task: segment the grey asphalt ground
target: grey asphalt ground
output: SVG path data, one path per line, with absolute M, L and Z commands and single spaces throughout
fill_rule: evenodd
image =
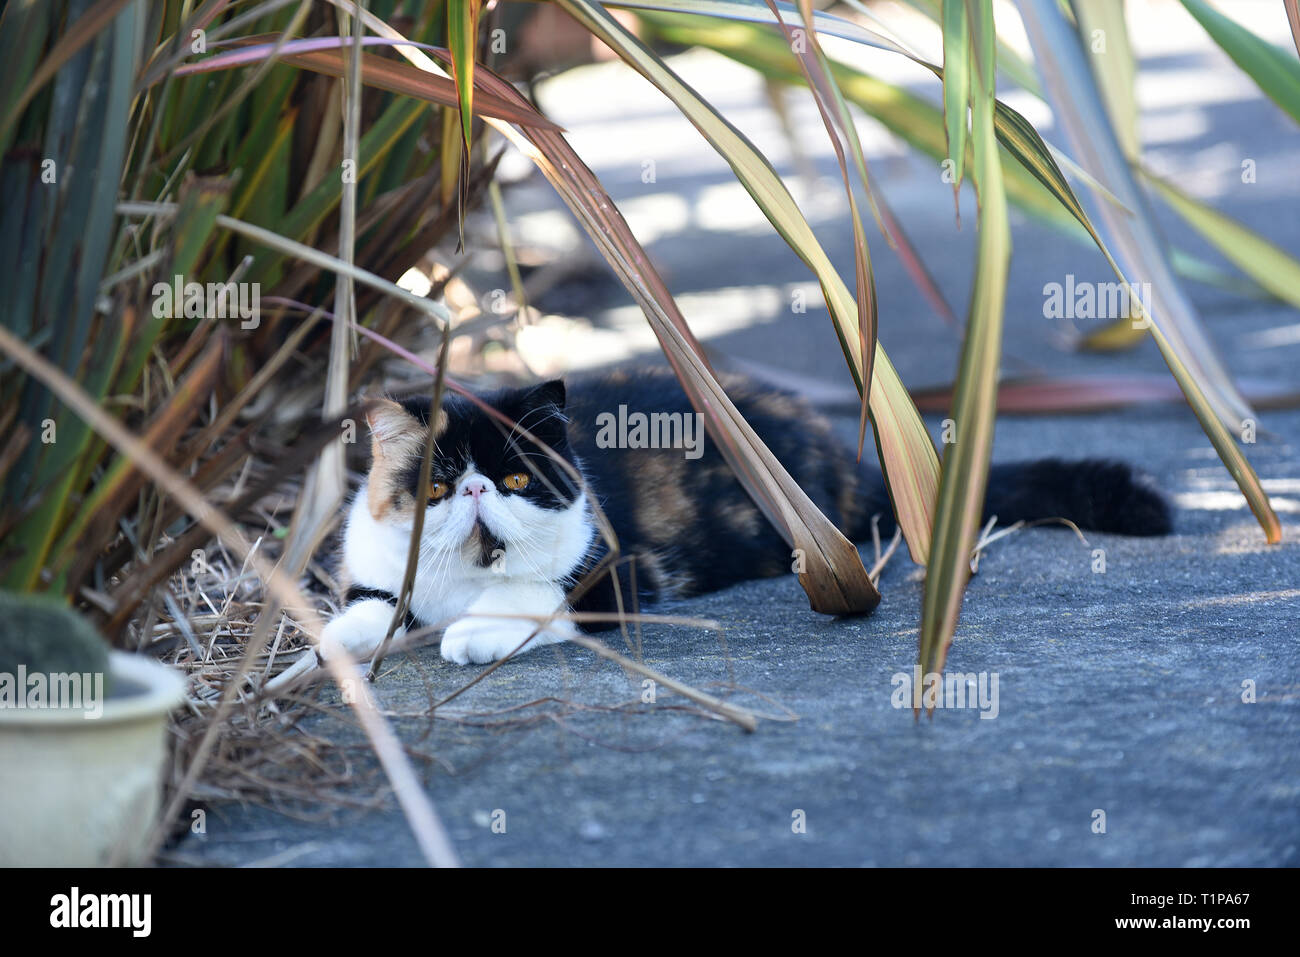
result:
M 686 702 L 659 689 L 655 705 L 641 705 L 642 681 L 580 648 L 550 648 L 509 663 L 450 705 L 445 720 L 397 719 L 404 742 L 439 759 L 420 768 L 459 855 L 469 865 L 972 865 L 1251 866 L 1300 864 L 1300 547 L 1300 462 L 1297 411 L 1262 412 L 1259 441 L 1247 449 L 1284 523 L 1284 542 L 1271 548 L 1186 407 L 1147 406 L 1092 416 L 1005 417 L 997 428 L 995 459 L 1101 455 L 1129 460 L 1147 471 L 1178 505 L 1174 537 L 1144 541 L 1046 528 L 1019 531 L 990 545 L 969 588 L 947 670 L 999 676 L 998 715 L 981 719 L 979 709 L 939 709 L 930 720 L 893 706 L 893 676 L 914 666 L 921 594 L 919 570 L 900 554 L 885 568 L 882 605 L 870 618 L 833 620 L 811 613 L 794 577 L 753 583 L 656 610 L 717 619 L 724 634 L 680 626 L 647 626 L 643 660 L 668 675 L 771 715 L 753 734 L 680 708 Z M 1294 253 L 1300 252 L 1300 133 L 1274 106 L 1256 96 L 1199 102 L 1145 112 L 1143 132 L 1187 125 L 1189 111 L 1205 121 L 1201 133 L 1160 137 L 1148 154 L 1183 183 Z M 206 835 L 189 837 L 169 853 L 176 864 L 417 865 L 422 858 L 392 800 L 382 810 L 337 812 L 327 821 L 304 821 L 256 807 L 211 804 Z M 1151 345 L 1116 356 L 1066 354 L 1054 346 L 1058 330 L 1042 316 L 1042 284 L 1065 276 L 1107 280 L 1100 257 L 1042 226 L 1018 220 L 1007 314 L 1006 351 L 1054 373 L 1157 372 L 1164 366 Z M 802 267 L 775 236 L 711 230 L 693 222 L 649 245 L 675 293 L 808 281 Z M 1294 310 L 1189 282 L 1188 288 L 1234 374 L 1295 384 L 1300 353 L 1300 318 Z M 894 158 L 878 164 L 879 183 L 960 315 L 969 290 L 974 231 L 953 232 L 950 196 L 936 189 L 928 162 Z M 876 243 L 882 341 L 909 386 L 951 379 L 960 342 L 919 299 L 895 256 Z M 714 354 L 763 362 L 829 382 L 848 381 L 824 309 L 778 315 L 707 341 Z M 374 690 L 393 713 L 418 713 L 470 675 L 426 649 L 399 660 Z M 658 165 L 658 184 L 698 207 L 729 174 L 689 153 Z M 644 191 L 638 161 L 595 168 L 618 202 Z M 1203 52 L 1145 61 L 1147 71 L 1233 71 L 1220 55 Z M 845 275 L 853 274 L 843 217 L 817 225 Z M 618 285 L 593 281 L 593 318 L 629 302 Z M 546 186 L 530 183 L 506 194 L 512 211 L 544 207 Z M 1171 236 L 1199 254 L 1210 254 L 1173 219 L 1162 218 Z M 1239 182 L 1241 156 L 1258 160 L 1257 183 Z M 345 736 L 356 731 L 322 716 L 312 729 Z M 1105 550 L 1105 572 L 1094 572 L 1094 549 Z M 851 440 L 856 424 L 846 416 L 836 424 Z M 581 135 L 572 114 L 558 119 Z

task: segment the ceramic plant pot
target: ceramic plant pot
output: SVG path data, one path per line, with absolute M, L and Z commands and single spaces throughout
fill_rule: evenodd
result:
M 0 711 L 0 867 L 29 866 L 87 867 L 139 863 L 159 804 L 166 749 L 166 717 L 183 700 L 185 683 L 178 672 L 144 656 L 112 651 L 109 656 L 110 690 L 95 708 L 15 707 L 12 698 Z

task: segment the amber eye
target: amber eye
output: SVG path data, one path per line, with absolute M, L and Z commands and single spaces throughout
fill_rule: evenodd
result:
M 530 478 L 529 474 L 525 473 L 515 473 L 505 477 L 501 482 L 505 487 L 512 490 L 521 490 L 529 484 Z
M 449 492 L 450 486 L 446 483 L 436 481 L 429 484 L 428 494 L 430 503 L 440 500 Z

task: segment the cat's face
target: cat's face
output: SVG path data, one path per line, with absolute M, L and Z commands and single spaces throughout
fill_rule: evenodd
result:
M 570 520 L 569 513 L 579 505 L 579 490 L 569 473 L 537 444 L 460 396 L 448 395 L 434 418 L 434 446 L 427 501 L 417 503 L 420 464 L 427 435 L 430 400 L 412 399 L 399 403 L 383 399 L 367 414 L 372 432 L 372 461 L 367 495 L 370 514 L 375 520 L 410 531 L 418 505 L 425 509 L 421 562 L 455 562 L 485 568 L 509 558 L 526 566 L 540 564 Z M 564 385 L 556 380 L 530 389 L 508 390 L 483 399 L 571 463 L 564 409 Z

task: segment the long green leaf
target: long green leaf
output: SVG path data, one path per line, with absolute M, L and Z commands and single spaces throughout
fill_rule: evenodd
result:
M 1239 67 L 1255 81 L 1263 92 L 1300 124 L 1300 61 L 1289 53 L 1263 40 L 1247 29 L 1201 0 L 1182 0 L 1183 5 Z
M 474 91 L 473 80 L 476 55 L 479 0 L 449 0 L 448 40 L 459 103 L 463 149 L 467 156 L 471 140 L 472 108 Z
M 1270 293 L 1300 309 L 1300 262 L 1285 251 L 1235 220 L 1190 197 L 1165 180 L 1143 169 L 1146 179 L 1180 216 L 1228 259 Z
M 623 57 L 625 61 L 668 96 L 724 159 L 778 232 L 817 276 L 834 323 L 838 338 L 860 391 L 868 391 L 876 441 L 895 511 L 914 560 L 921 564 L 928 556 L 933 500 L 938 478 L 938 458 L 924 425 L 881 348 L 876 350 L 873 380 L 869 387 L 864 381 L 865 362 L 860 350 L 856 303 L 785 186 L 770 164 L 742 134 L 600 6 L 587 0 L 556 0 L 566 11 Z
M 1192 370 L 1207 392 L 1209 401 L 1223 423 L 1235 423 L 1249 416 L 1249 409 L 1204 331 L 1195 309 L 1178 283 L 1164 255 L 1146 203 L 1110 124 L 1101 97 L 1077 36 L 1053 0 L 1020 0 L 1021 15 L 1039 54 L 1040 69 L 1059 124 L 1081 163 L 1107 189 L 1107 196 L 1118 197 L 1119 202 L 1102 201 L 1097 204 L 1098 220 L 1088 228 L 1119 279 L 1127 282 L 1129 275 L 1150 284 L 1156 314 L 1180 363 Z M 1021 118 L 1007 128 L 1033 141 L 1038 139 L 1031 126 Z M 1082 222 L 1089 222 L 1071 193 L 1072 209 Z M 1049 156 L 1048 171 L 1061 176 Z M 1044 152 L 1030 143 L 1028 152 Z
M 799 0 L 805 30 L 799 31 L 786 25 L 774 0 L 767 0 L 798 57 L 836 155 L 848 202 L 854 242 L 856 309 L 860 353 L 865 359 L 862 379 L 866 386 L 861 389 L 858 453 L 860 459 L 865 442 L 873 361 L 877 343 L 877 302 L 869 249 L 845 153 L 845 142 L 851 149 L 859 184 L 871 200 L 868 172 L 854 122 L 842 95 L 829 73 L 829 63 L 817 38 L 811 0 Z M 885 227 L 876 208 L 876 218 L 883 232 Z
M 6 103 L 6 114 L 0 118 L 0 143 L 4 143 L 6 134 L 39 90 L 54 77 L 62 66 L 87 44 L 100 35 L 130 0 L 99 0 L 76 20 L 60 37 L 53 47 L 41 60 L 39 65 L 15 100 Z M 28 6 L 28 4 L 14 3 L 14 7 Z M 29 53 L 39 52 L 39 45 L 33 50 L 29 49 Z M 32 36 L 31 40 L 40 39 Z
M 844 96 L 913 147 L 940 162 L 949 157 L 943 112 L 930 102 L 900 86 L 883 81 L 851 66 L 831 61 L 831 74 Z M 753 68 L 772 79 L 794 84 L 804 82 L 787 44 L 776 33 L 752 24 L 701 20 L 677 15 L 644 13 L 640 16 L 654 27 L 657 34 L 674 43 L 702 46 Z M 1089 233 L 1049 190 L 1009 152 L 1001 156 L 1004 183 L 1010 200 L 1028 214 L 1082 241 L 1090 241 Z
M 57 331 L 47 350 L 66 375 L 80 376 L 95 320 L 95 308 L 115 226 L 114 199 L 124 164 L 132 86 L 140 59 L 139 36 L 141 5 L 129 4 L 109 16 L 87 50 L 83 48 L 54 77 L 56 95 L 51 98 L 45 133 L 45 156 L 56 159 L 57 182 L 35 186 L 41 170 L 33 163 L 29 185 L 46 207 L 40 239 L 41 265 L 33 316 L 40 326 Z M 2 585 L 19 590 L 34 590 L 50 549 L 73 504 L 70 495 L 78 463 L 91 447 L 91 431 L 80 419 L 54 407 L 53 394 L 30 380 L 26 385 L 19 415 L 32 435 L 40 435 L 47 420 L 55 422 L 57 442 L 30 443 L 8 478 L 15 499 L 40 491 L 40 500 L 10 532 L 10 550 L 21 553 L 5 572 Z
M 1150 303 L 1134 296 L 1135 319 L 1148 328 L 1202 426 L 1258 518 L 1269 542 L 1280 541 L 1280 526 L 1259 480 L 1230 434 L 1255 419 L 1206 337 L 1193 307 L 1174 277 L 1148 215 L 1121 215 L 1111 203 L 1098 203 L 1101 221 L 1110 241 L 1098 244 L 1117 277 L 1127 285 L 1140 278 L 1149 283 Z M 1052 67 L 1039 66 L 1057 119 L 1083 163 L 1130 209 L 1145 211 L 1146 204 L 1113 133 L 1073 29 L 1065 21 L 1055 0 L 1018 0 L 1023 20 L 1042 65 L 1049 56 Z M 1112 257 L 1110 246 L 1119 251 Z
M 766 5 L 766 0 L 612 0 L 602 6 L 619 8 L 684 14 L 694 17 L 709 17 L 777 26 L 780 18 L 793 19 L 799 16 L 798 9 L 784 0 L 778 0 L 776 13 Z M 818 10 L 814 15 L 815 28 L 817 33 L 849 40 L 879 49 L 895 52 L 911 57 L 912 53 L 891 39 L 843 18 Z
M 999 36 L 997 44 L 997 63 L 999 71 L 1009 77 L 1014 84 L 1027 92 L 1042 97 L 1037 76 L 1031 63 L 1019 52 L 1017 48 L 1006 42 Z M 923 13 L 942 30 L 943 5 L 947 0 L 909 0 L 910 5 Z M 861 0 L 844 0 L 853 8 L 862 9 Z
M 1072 4 L 1081 38 L 1089 50 L 1092 69 L 1122 150 L 1130 161 L 1136 160 L 1141 152 L 1138 132 L 1138 111 L 1135 92 L 1136 63 L 1129 43 L 1123 0 L 1075 0 Z
M 7 155 L 16 128 L 15 123 L 21 111 L 18 105 L 36 70 L 40 68 L 41 60 L 56 12 L 52 5 L 9 3 L 0 13 L 0 119 L 5 124 L 0 133 L 0 157 Z
M 966 0 L 972 69 L 971 100 L 971 136 L 975 159 L 973 175 L 979 201 L 978 244 L 974 286 L 952 409 L 956 440 L 946 446 L 936 510 L 932 552 L 925 580 L 919 646 L 919 662 L 924 673 L 941 673 L 956 627 L 964 591 L 970 576 L 969 556 L 976 539 L 986 487 L 995 418 L 1006 287 L 1011 251 L 1011 237 L 994 124 L 995 51 L 992 0 Z
M 943 0 L 943 86 L 944 116 L 948 159 L 952 164 L 953 187 L 955 204 L 963 177 L 968 141 L 968 109 L 970 96 L 969 30 L 964 0 Z

